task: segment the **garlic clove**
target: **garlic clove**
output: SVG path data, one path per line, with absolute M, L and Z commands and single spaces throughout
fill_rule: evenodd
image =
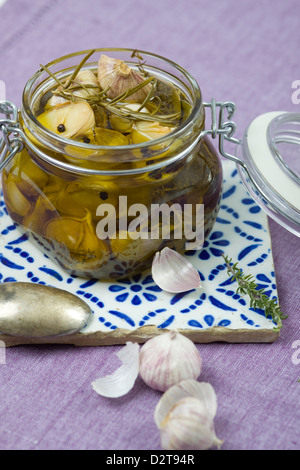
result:
M 89 96 L 93 96 L 94 95 L 99 91 L 99 84 L 97 78 L 94 73 L 90 70 L 81 70 L 76 76 L 74 79 L 74 86 L 76 86 L 76 82 L 86 86 L 86 89 L 83 88 L 79 90 L 75 90 L 73 93 L 76 97 L 85 99 Z M 88 87 L 88 85 L 93 85 L 93 87 Z M 98 87 L 98 89 L 94 88 L 94 87 Z
M 95 126 L 95 119 L 93 111 L 90 105 L 84 101 L 74 102 L 68 103 L 62 106 L 52 108 L 49 110 L 43 113 L 37 118 L 42 125 L 51 131 L 65 138 L 75 138 L 80 136 Z
M 150 114 L 148 109 L 145 107 L 141 108 L 141 104 L 137 103 L 128 103 L 123 106 L 123 110 L 130 112 L 130 111 L 143 113 Z
M 197 379 L 200 375 L 202 368 L 202 359 L 194 343 L 188 338 L 176 331 L 172 331 L 156 336 L 150 339 L 141 347 L 140 354 L 140 367 L 139 371 L 142 378 L 147 385 L 156 390 L 165 391 L 170 387 L 186 379 Z
M 127 394 L 133 387 L 139 373 L 139 346 L 137 343 L 127 342 L 125 346 L 118 351 L 117 357 L 121 360 L 122 364 L 113 374 L 102 377 L 91 383 L 93 388 L 99 395 L 106 397 L 116 398 Z
M 120 132 L 125 134 L 130 132 L 132 127 L 132 122 L 130 119 L 114 114 L 112 114 L 109 118 L 110 124 L 113 130 L 116 131 Z
M 193 397 L 185 397 L 176 402 L 167 415 L 162 423 L 160 428 L 161 436 L 161 445 L 164 450 L 205 450 L 214 446 L 221 447 L 223 441 L 216 436 L 213 421 L 211 417 L 207 412 L 206 406 L 199 400 Z
M 102 54 L 98 63 L 98 81 L 102 89 L 107 91 L 107 96 L 112 99 L 113 99 L 130 89 L 142 83 L 145 79 L 138 72 L 131 68 L 123 61 L 119 59 L 114 59 Z M 125 101 L 130 101 L 142 103 L 151 90 L 151 85 L 147 84 L 136 92 L 129 96 Z
M 181 255 L 174 250 L 167 247 L 155 254 L 152 264 L 152 276 L 155 283 L 162 289 L 168 292 L 175 293 L 185 292 L 193 289 L 202 287 L 199 273 L 193 265 Z
M 89 69 L 85 69 L 87 70 L 80 70 L 74 79 L 74 82 L 77 82 L 88 85 L 92 85 L 99 86 L 97 78 L 95 74 Z
M 107 146 L 123 146 L 128 145 L 129 141 L 127 137 L 120 132 L 111 129 L 101 128 L 96 127 L 94 130 L 94 134 L 95 134 L 93 143 L 96 145 Z
M 117 131 L 124 133 L 129 133 L 131 130 L 133 125 L 133 121 L 129 118 L 120 116 L 112 113 L 110 117 L 110 123 L 112 128 Z M 140 109 L 141 105 L 138 103 L 129 103 L 125 105 L 124 104 L 123 109 L 124 111 L 128 110 L 128 113 L 133 112 L 131 111 L 136 112 Z M 150 114 L 147 108 L 143 107 L 139 112 L 141 113 Z
M 95 123 L 96 127 L 108 128 L 108 114 L 106 110 L 104 108 L 100 106 L 97 106 L 93 108 L 93 109 L 95 117 Z
M 81 85 L 87 86 L 86 89 L 82 88 L 82 89 L 75 90 L 72 92 L 73 96 L 80 98 L 85 99 L 89 96 L 95 95 L 95 91 L 98 92 L 99 90 L 99 86 L 98 81 L 94 73 L 90 70 L 81 70 L 77 75 L 74 80 L 73 86 L 77 86 L 78 83 L 83 84 Z M 45 110 L 48 110 L 54 107 L 58 107 L 70 102 L 71 101 L 57 94 L 53 94 L 53 95 L 48 101 L 45 107 Z M 55 90 L 58 92 L 64 89 L 60 86 Z M 92 85 L 94 87 L 89 88 L 88 85 Z
M 161 125 L 157 122 L 155 122 L 140 120 L 141 121 L 136 121 L 133 125 L 131 133 L 131 137 L 133 144 L 137 144 L 145 142 L 163 137 L 175 129 L 173 128 Z
M 140 239 L 142 238 L 132 239 L 129 232 L 122 230 L 115 234 L 115 238 L 113 237 L 111 238 L 110 243 L 111 250 L 114 256 L 119 258 L 122 261 L 128 262 L 135 255 L 141 262 L 152 255 L 150 254 L 157 249 L 161 243 L 160 240 L 154 239 Z
M 5 189 L 4 190 L 7 203 L 6 203 L 10 210 L 11 211 L 23 217 L 27 215 L 31 210 L 32 206 L 30 202 L 23 194 L 18 187 L 17 183 L 17 179 L 13 176 L 8 179 L 5 185 Z
M 48 101 L 45 107 L 45 110 L 49 110 L 49 109 L 65 105 L 66 104 L 71 102 L 65 98 L 61 96 L 57 95 L 54 94 Z
M 188 379 L 182 381 L 168 389 L 163 395 L 155 408 L 154 417 L 155 422 L 158 428 L 160 428 L 165 418 L 176 403 L 178 401 L 183 398 L 189 397 L 193 397 L 201 401 L 206 408 L 208 414 L 213 420 L 217 411 L 217 399 L 215 391 L 211 384 L 206 382 L 198 382 L 192 379 Z

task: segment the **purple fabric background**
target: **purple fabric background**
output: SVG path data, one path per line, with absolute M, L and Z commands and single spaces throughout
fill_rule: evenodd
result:
M 199 82 L 205 100 L 234 100 L 237 104 L 236 121 L 238 125 L 237 136 L 241 137 L 244 128 L 258 114 L 273 110 L 300 112 L 300 107 L 291 102 L 292 82 L 300 78 L 299 54 L 300 34 L 300 0 L 226 0 L 222 1 L 186 0 L 60 0 L 8 0 L 0 10 L 0 78 L 7 84 L 7 98 L 19 105 L 24 84 L 40 65 L 70 52 L 97 47 L 128 47 L 148 50 L 170 58 L 189 70 Z M 99 397 L 92 389 L 91 382 L 101 375 L 111 372 L 118 364 L 114 354 L 120 347 L 76 348 L 65 346 L 27 347 L 10 348 L 6 352 L 6 364 L 0 365 L 0 449 L 152 449 L 160 449 L 159 434 L 153 420 L 153 411 L 161 394 L 146 387 L 139 378 L 134 388 L 126 397 L 111 400 Z M 300 449 L 299 417 L 300 367 L 292 362 L 293 342 L 300 339 L 300 305 L 299 286 L 300 240 L 270 220 L 274 261 L 281 307 L 288 316 L 279 340 L 273 344 L 228 344 L 218 343 L 198 346 L 204 364 L 201 380 L 210 382 L 217 392 L 219 407 L 215 423 L 217 435 L 225 440 L 223 449 L 270 449 L 275 450 Z

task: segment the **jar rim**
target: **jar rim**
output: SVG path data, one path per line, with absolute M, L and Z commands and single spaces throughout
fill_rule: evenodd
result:
M 186 133 L 188 129 L 192 126 L 195 119 L 200 113 L 203 105 L 201 90 L 195 78 L 185 69 L 173 61 L 160 55 L 141 50 L 126 48 L 111 47 L 113 48 L 101 48 L 84 50 L 71 53 L 60 57 L 48 63 L 45 67 L 49 68 L 57 64 L 74 57 L 82 55 L 86 55 L 93 50 L 93 54 L 96 53 L 112 52 L 133 53 L 137 51 L 140 55 L 153 58 L 169 65 L 175 69 L 187 79 L 191 86 L 194 96 L 193 106 L 190 114 L 179 126 L 169 133 L 159 138 L 136 144 L 121 145 L 113 146 L 93 145 L 59 136 L 53 132 L 41 125 L 31 108 L 31 104 L 28 101 L 35 83 L 44 71 L 41 67 L 26 83 L 22 95 L 22 108 L 21 112 L 25 122 L 31 121 L 35 124 L 43 137 L 57 140 L 61 143 L 69 146 L 71 142 L 73 148 L 84 150 L 107 151 L 113 152 L 131 150 L 146 149 L 154 145 L 161 144 L 172 139 L 172 141 L 179 138 Z

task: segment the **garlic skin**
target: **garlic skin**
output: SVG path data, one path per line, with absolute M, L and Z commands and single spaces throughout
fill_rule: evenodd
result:
M 142 378 L 147 385 L 156 390 L 165 391 L 170 387 L 186 379 L 196 379 L 200 376 L 202 368 L 202 359 L 194 343 L 188 338 L 176 331 L 172 331 L 156 336 L 150 339 L 141 347 L 140 354 L 140 366 L 139 371 Z
M 217 438 L 215 433 L 213 421 L 204 404 L 199 399 L 192 397 L 185 397 L 177 402 L 166 416 L 160 426 L 161 436 L 161 445 L 164 450 L 205 450 L 214 446 L 221 447 L 223 441 Z
M 154 281 L 162 290 L 173 293 L 185 292 L 193 289 L 202 287 L 199 273 L 193 265 L 181 255 L 174 250 L 167 247 L 156 253 L 152 263 L 152 276 Z
M 139 372 L 139 351 L 140 347 L 137 343 L 127 342 L 125 346 L 118 351 L 117 356 L 122 363 L 120 367 L 112 374 L 99 378 L 92 383 L 92 387 L 96 393 L 102 396 L 112 398 L 117 398 L 127 394 L 133 387 Z
M 123 61 L 119 59 L 114 59 L 102 54 L 98 63 L 98 81 L 102 89 L 107 91 L 107 96 L 112 99 L 143 82 L 144 78 L 139 73 L 132 69 Z M 147 84 L 135 93 L 131 95 L 123 101 L 129 101 L 142 103 L 150 91 L 151 89 L 151 85 Z

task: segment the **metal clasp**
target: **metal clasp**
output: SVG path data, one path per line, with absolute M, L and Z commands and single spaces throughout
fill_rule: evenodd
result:
M 236 126 L 235 122 L 231 120 L 236 108 L 235 103 L 229 101 L 227 102 L 217 102 L 213 98 L 210 103 L 203 103 L 206 108 L 210 108 L 211 112 L 211 129 L 203 131 L 202 135 L 210 135 L 214 139 L 219 135 L 219 150 L 222 156 L 229 159 L 234 161 L 234 162 L 244 166 L 244 162 L 235 156 L 230 154 L 225 151 L 225 141 L 230 142 L 234 144 L 241 144 L 241 141 L 233 136 L 236 130 Z
M 12 103 L 8 101 L 0 101 L 0 131 L 2 135 L 0 142 L 0 173 L 7 164 L 8 164 L 15 155 L 23 149 L 24 145 L 23 140 L 21 139 L 19 131 L 20 131 L 18 119 L 18 110 L 16 106 Z M 1 117 L 2 114 L 6 117 Z

